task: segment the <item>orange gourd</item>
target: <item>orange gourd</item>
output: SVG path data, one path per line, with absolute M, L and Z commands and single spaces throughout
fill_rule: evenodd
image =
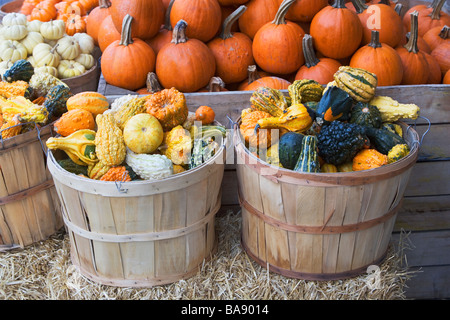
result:
M 431 54 L 436 60 L 440 66 L 442 74 L 443 76 L 450 68 L 450 42 L 444 42 L 437 46 L 431 53 Z
M 131 181 L 131 178 L 125 166 L 116 166 L 111 168 L 98 180 L 103 181 L 120 181 L 124 182 Z
M 303 53 L 305 60 L 305 64 L 299 69 L 295 75 L 295 80 L 308 79 L 314 80 L 323 85 L 325 85 L 334 80 L 334 75 L 342 64 L 338 61 L 330 58 L 322 57 L 319 59 L 316 55 L 314 51 L 312 39 L 311 35 L 306 34 L 303 38 Z
M 123 26 L 121 36 L 121 41 L 117 40 L 110 44 L 103 52 L 101 60 L 101 65 L 102 73 L 106 82 L 112 85 L 130 90 L 136 90 L 145 86 L 146 82 L 147 74 L 155 70 L 155 62 L 156 58 L 153 49 L 144 41 L 138 38 L 131 38 L 131 32 L 133 17 L 129 15 L 126 15 L 123 22 Z
M 447 25 L 443 27 L 435 27 L 426 32 L 423 37 L 423 40 L 426 41 L 429 46 L 431 51 L 430 52 L 436 48 L 439 45 L 444 42 L 450 42 L 450 29 Z
M 302 39 L 305 34 L 304 30 L 297 24 L 285 19 L 286 13 L 295 0 L 284 0 L 280 6 L 273 21 L 265 24 L 258 30 L 253 39 L 253 43 L 252 47 L 254 59 L 257 65 L 266 72 L 283 75 L 295 72 L 304 64 L 304 60 L 302 48 Z
M 44 1 L 42 1 L 35 6 L 31 12 L 29 20 L 39 20 L 45 22 L 55 19 L 57 15 L 57 12 L 55 7 L 52 3 Z
M 239 19 L 238 22 L 239 30 L 244 33 L 252 39 L 253 39 L 257 31 L 265 24 L 273 20 L 279 7 L 278 0 L 251 0 L 245 3 L 247 9 Z
M 363 28 L 357 14 L 346 7 L 343 0 L 338 0 L 331 6 L 326 6 L 314 16 L 310 26 L 310 33 L 314 40 L 314 45 L 318 51 L 327 57 L 335 59 L 341 59 L 349 57 L 359 48 L 363 35 Z
M 239 128 L 240 132 L 249 148 L 252 151 L 256 151 L 257 148 L 265 149 L 270 147 L 271 143 L 271 130 L 267 129 L 258 129 L 255 135 L 255 127 L 260 119 L 263 119 L 272 117 L 269 113 L 262 111 L 253 111 L 242 115 L 241 122 Z
M 131 37 L 142 39 L 142 40 L 149 39 L 155 36 L 164 22 L 164 14 L 165 10 L 161 0 L 116 0 L 112 1 L 109 9 L 113 22 L 117 30 L 121 30 L 123 22 L 126 16 L 129 15 L 133 18 L 133 23 Z
M 86 27 L 86 32 L 94 39 L 94 43 L 98 46 L 98 33 L 100 26 L 103 21 L 109 14 L 109 8 L 111 4 L 110 0 L 99 0 L 99 5 L 91 10 L 87 16 Z
M 360 68 L 376 74 L 378 81 L 378 86 L 387 86 L 400 85 L 403 77 L 403 66 L 402 61 L 397 51 L 390 46 L 384 43 L 380 43 L 379 35 L 379 31 L 372 30 L 372 39 L 370 43 L 362 47 L 355 52 L 352 57 L 349 66 L 355 68 Z
M 359 151 L 353 159 L 352 163 L 352 167 L 353 171 L 367 170 L 377 168 L 388 164 L 388 159 L 387 155 L 382 154 L 375 149 L 364 149 Z
M 215 118 L 215 113 L 213 109 L 211 107 L 203 105 L 198 107 L 195 112 L 195 120 L 201 122 L 203 126 L 204 125 L 211 124 L 214 122 Z
M 109 103 L 106 97 L 100 93 L 92 91 L 85 91 L 76 94 L 72 96 L 66 101 L 66 105 L 68 110 L 77 109 L 83 109 L 88 111 L 92 113 L 95 119 L 97 115 L 103 113 L 109 109 Z
M 286 19 L 293 21 L 306 22 L 310 22 L 317 13 L 326 6 L 328 5 L 328 0 L 297 0 L 291 7 L 288 11 L 286 15 Z M 279 4 L 281 4 L 283 0 L 278 0 Z
M 66 26 L 65 31 L 67 35 L 71 36 L 75 34 L 76 33 L 85 33 L 86 31 L 86 23 L 85 21 L 80 15 L 76 14 L 70 14 L 67 18 L 66 23 L 65 21 Z
M 95 121 L 92 113 L 86 110 L 82 109 L 73 109 L 64 113 L 59 119 L 54 122 L 54 130 L 59 134 L 64 137 L 65 137 L 79 130 L 86 129 L 95 130 Z
M 214 75 L 216 67 L 214 55 L 205 43 L 195 38 L 188 38 L 185 32 L 188 25 L 184 20 L 180 20 L 174 28 L 172 41 L 160 50 L 156 59 L 156 73 L 161 84 L 165 88 L 175 88 L 182 92 L 194 92 L 206 86 Z
M 246 6 L 241 6 L 227 17 L 223 24 L 221 32 L 218 37 L 216 37 L 207 43 L 207 45 L 215 57 L 216 67 L 215 75 L 221 78 L 226 84 L 240 82 L 244 80 L 247 76 L 247 67 L 254 64 L 254 60 L 252 50 L 252 41 L 246 34 L 239 32 L 231 33 L 231 28 L 239 18 L 246 10 Z

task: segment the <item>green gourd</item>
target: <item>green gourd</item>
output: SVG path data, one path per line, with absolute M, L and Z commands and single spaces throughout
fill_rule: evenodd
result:
M 351 123 L 357 124 L 363 126 L 367 126 L 371 127 L 380 128 L 382 123 L 381 115 L 377 107 L 365 102 L 357 102 L 353 107 L 351 111 L 351 117 L 349 121 Z
M 297 132 L 288 132 L 283 134 L 279 140 L 278 147 L 278 151 L 279 159 L 280 163 L 284 168 L 292 170 L 294 169 L 300 154 L 301 150 L 302 150 L 303 140 L 305 136 L 301 133 Z
M 13 82 L 19 80 L 26 81 L 24 82 L 29 82 L 34 73 L 34 68 L 31 63 L 27 60 L 23 59 L 15 61 L 12 66 L 7 70 L 5 72 L 3 75 L 3 80 L 7 82 Z
M 315 173 L 320 172 L 320 166 L 318 158 L 317 147 L 317 136 L 308 135 L 304 137 L 301 151 L 299 157 L 293 171 Z
M 287 108 L 289 103 L 287 98 L 280 90 L 267 87 L 258 87 L 252 94 L 250 98 L 251 106 L 254 110 L 264 111 L 270 114 L 275 117 L 280 117 Z
M 68 99 L 72 96 L 70 88 L 64 85 L 56 85 L 46 94 L 45 99 L 44 106 L 49 113 L 49 118 L 53 117 L 59 117 L 64 113 L 68 111 L 66 103 Z

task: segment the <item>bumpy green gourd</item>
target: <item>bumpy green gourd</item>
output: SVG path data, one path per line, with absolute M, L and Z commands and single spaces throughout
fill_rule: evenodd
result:
M 334 75 L 334 81 L 336 85 L 343 90 L 349 93 L 352 98 L 357 101 L 361 101 L 366 102 L 370 101 L 374 96 L 378 81 L 376 75 L 366 70 L 359 68 L 354 68 L 347 66 L 341 66 L 338 70 Z
M 255 90 L 250 98 L 251 106 L 254 110 L 264 111 L 268 113 L 275 117 L 281 116 L 288 106 L 288 102 L 287 98 L 280 90 L 267 87 L 260 87 Z
M 34 73 L 34 68 L 31 63 L 27 60 L 25 59 L 15 61 L 12 66 L 7 70 L 5 72 L 3 75 L 3 80 L 9 82 L 20 80 L 27 82 L 29 82 Z
M 293 171 L 302 172 L 308 172 L 313 173 L 320 172 L 320 166 L 318 158 L 317 147 L 317 141 L 318 141 L 316 136 L 307 135 L 303 139 L 302 148 L 299 157 Z

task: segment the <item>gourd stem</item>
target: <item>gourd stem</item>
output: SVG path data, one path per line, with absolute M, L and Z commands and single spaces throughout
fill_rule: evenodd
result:
M 305 62 L 306 67 L 310 68 L 311 67 L 316 66 L 320 61 L 315 54 L 312 42 L 312 36 L 308 34 L 305 34 L 302 40 L 303 54 L 304 54 Z
M 399 3 L 396 4 L 394 9 L 396 13 L 400 16 L 401 16 L 401 12 L 403 8 L 403 4 Z
M 163 28 L 164 28 L 169 31 L 173 31 L 171 30 L 173 29 L 170 22 L 170 17 L 171 9 L 175 0 L 171 0 L 165 13 L 165 20 Z
M 379 39 L 379 31 L 375 30 L 372 30 L 371 33 L 371 42 L 367 45 L 373 48 L 377 48 L 382 47 L 380 42 Z
M 280 6 L 272 23 L 277 25 L 286 24 L 285 17 L 286 14 L 288 10 L 295 1 L 296 0 L 283 0 L 283 1 L 280 5 Z
M 407 43 L 403 46 L 407 49 L 408 52 L 418 53 L 419 52 L 417 40 L 418 40 L 418 11 L 416 10 L 410 14 L 411 18 L 411 27 L 410 36 Z
M 207 86 L 208 91 L 211 92 L 220 92 L 221 90 L 221 88 L 225 88 L 225 84 L 223 80 L 219 77 L 212 77 L 208 85 Z
M 151 93 L 154 93 L 162 91 L 163 89 L 161 85 L 158 80 L 156 73 L 152 72 L 150 72 L 147 74 L 146 85 L 147 91 Z
M 261 78 L 257 70 L 257 69 L 256 65 L 249 65 L 247 69 L 248 71 L 248 84 L 250 84 L 255 81 Z
M 173 30 L 173 34 L 171 42 L 172 43 L 176 44 L 183 43 L 187 42 L 188 39 L 186 35 L 186 31 L 187 23 L 182 19 L 176 23 L 176 24 Z
M 368 8 L 368 6 L 361 0 L 351 0 L 355 8 L 357 14 L 361 14 L 362 12 Z
M 432 12 L 429 16 L 431 16 L 431 19 L 436 20 L 440 20 L 440 16 L 441 10 L 446 0 L 440 0 L 435 3 L 434 4 Z
M 345 5 L 345 0 L 336 0 L 333 5 L 334 8 L 342 9 L 347 8 Z M 353 0 L 352 1 L 353 3 Z
M 441 30 L 439 34 L 439 37 L 443 39 L 444 39 L 444 40 L 449 38 L 449 29 L 450 29 L 446 24 Z
M 231 28 L 235 22 L 239 19 L 246 10 L 248 8 L 244 5 L 241 5 L 225 19 L 222 25 L 222 29 L 220 34 L 219 37 L 224 40 L 232 37 Z
M 132 37 L 131 34 L 131 25 L 133 18 L 131 15 L 128 14 L 124 17 L 122 25 L 121 39 L 119 44 L 122 45 L 127 46 L 133 43 Z
M 102 8 L 108 8 L 112 5 L 111 4 L 110 0 L 99 0 L 99 7 Z

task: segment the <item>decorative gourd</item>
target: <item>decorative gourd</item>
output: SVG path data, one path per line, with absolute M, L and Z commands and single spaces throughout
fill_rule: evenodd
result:
M 397 51 L 390 46 L 380 42 L 379 36 L 379 32 L 373 29 L 372 34 L 372 38 L 370 43 L 358 49 L 353 55 L 350 61 L 349 66 L 353 68 L 357 68 L 366 70 L 376 75 L 378 81 L 377 86 L 389 86 L 398 85 L 402 82 L 403 74 L 403 66 L 402 61 Z
M 142 40 L 149 39 L 155 36 L 164 22 L 164 7 L 161 0 L 136 0 L 132 1 L 126 0 L 113 0 L 109 9 L 109 11 L 116 29 L 121 30 L 123 21 L 127 15 L 133 16 L 134 21 L 130 37 L 142 39 Z
M 308 79 L 314 80 L 323 85 L 324 85 L 334 80 L 333 76 L 338 70 L 341 65 L 341 63 L 337 60 L 325 57 L 318 58 L 314 51 L 313 45 L 312 38 L 309 34 L 305 34 L 302 40 L 302 46 L 305 63 L 297 72 L 295 75 L 295 80 Z
M 278 0 L 252 0 L 245 3 L 247 9 L 238 21 L 239 30 L 244 33 L 248 36 L 253 40 L 256 33 L 263 25 L 273 20 L 277 12 L 279 5 Z
M 19 25 L 23 25 L 26 26 L 27 24 L 27 19 L 26 15 L 18 12 L 12 12 L 5 14 L 2 19 L 2 22 L 3 26 Z
M 341 66 L 334 76 L 334 80 L 336 85 L 341 89 L 347 92 L 354 100 L 366 102 L 373 98 L 377 85 L 377 76 L 369 71 L 359 68 L 353 68 L 349 66 Z
M 68 87 L 67 84 L 56 77 L 46 72 L 39 71 L 35 68 L 35 72 L 31 78 L 29 82 L 29 86 L 32 90 L 33 96 L 44 96 L 55 86 L 59 85 L 63 85 Z
M 72 60 L 76 58 L 81 52 L 80 46 L 78 42 L 74 37 L 69 36 L 65 36 L 60 39 L 57 42 L 56 50 L 60 56 L 63 60 Z
M 302 53 L 302 39 L 305 34 L 304 30 L 297 24 L 291 21 L 285 19 L 286 12 L 296 0 L 284 0 L 280 6 L 273 21 L 265 24 L 258 30 L 253 39 L 252 49 L 255 62 L 262 70 L 275 74 L 289 74 L 297 71 L 304 63 L 304 57 Z
M 123 20 L 123 23 L 120 42 L 117 40 L 110 44 L 103 52 L 101 60 L 101 65 L 102 73 L 106 81 L 112 85 L 130 90 L 136 90 L 143 87 L 146 82 L 147 74 L 155 70 L 155 61 L 156 57 L 154 51 L 147 43 L 140 39 L 131 37 L 131 26 L 133 19 L 132 15 L 127 14 Z M 126 60 L 127 67 L 124 71 L 123 64 Z M 114 6 L 114 2 L 110 9 Z
M 0 64 L 0 75 L 3 76 L 3 75 L 13 64 L 14 63 L 9 60 L 7 61 L 1 61 Z
M 180 124 L 169 131 L 166 135 L 164 141 L 167 147 L 165 154 L 174 164 L 179 165 L 185 165 L 189 164 L 191 157 L 191 150 L 193 146 L 193 142 L 189 131 L 184 129 Z
M 397 144 L 390 150 L 389 151 L 387 156 L 388 160 L 388 163 L 393 163 L 408 155 L 410 150 L 408 145 L 406 144 Z
M 60 20 L 49 20 L 51 21 L 43 22 L 40 26 L 40 32 L 45 39 L 52 40 L 58 40 L 62 38 L 64 36 L 65 32 L 65 25 L 64 21 Z
M 266 112 L 275 117 L 281 116 L 288 107 L 288 101 L 286 97 L 280 90 L 267 87 L 258 87 L 252 94 L 250 98 L 251 107 L 252 109 Z
M 363 149 L 357 153 L 353 159 L 352 169 L 355 171 L 367 170 L 377 168 L 382 166 L 388 164 L 388 157 L 374 149 Z
M 406 104 L 400 103 L 394 99 L 388 96 L 376 96 L 370 100 L 369 104 L 377 107 L 380 112 L 382 121 L 385 122 L 394 122 L 400 119 L 417 119 L 420 113 L 420 109 L 417 105 L 413 104 Z
M 317 115 L 325 121 L 330 122 L 336 120 L 348 120 L 350 116 L 352 105 L 353 107 L 353 100 L 347 92 L 336 86 L 331 82 L 323 93 L 322 99 L 318 103 L 316 110 Z
M 381 114 L 377 107 L 369 103 L 359 102 L 353 106 L 351 112 L 351 116 L 349 122 L 362 126 L 369 126 L 371 127 L 380 128 L 382 124 L 382 119 Z
M 310 24 L 310 33 L 314 40 L 314 45 L 317 50 L 327 57 L 335 59 L 340 59 L 349 57 L 359 48 L 363 34 L 363 28 L 357 14 L 346 7 L 344 0 L 338 0 L 331 6 L 326 6 L 315 15 Z
M 97 132 L 95 138 L 96 153 L 99 160 L 105 165 L 114 166 L 120 165 L 125 159 L 127 151 L 122 131 L 115 122 L 114 117 L 112 113 L 105 113 L 103 114 L 98 114 L 95 119 L 97 126 Z
M 288 91 L 292 101 L 296 101 L 299 103 L 304 103 L 313 101 L 317 102 L 321 100 L 324 89 L 319 83 L 314 80 L 308 79 L 303 79 L 301 80 L 296 80 L 288 87 Z
M 320 172 L 320 166 L 318 158 L 317 147 L 317 142 L 318 140 L 316 136 L 311 135 L 307 135 L 303 138 L 302 147 L 298 159 L 294 168 L 294 171 L 299 172 L 306 172 L 315 173 Z
M 124 182 L 131 181 L 131 178 L 125 166 L 117 166 L 109 169 L 99 180 L 102 181 L 119 181 Z
M 439 45 L 431 52 L 431 56 L 435 58 L 439 65 L 441 70 L 442 76 L 444 76 L 446 72 L 450 69 L 450 42 L 444 42 Z
M 397 134 L 398 135 L 402 137 L 403 135 L 403 130 L 401 126 L 402 125 L 396 124 L 398 123 L 385 122 L 382 124 L 382 128 L 390 131 Z
M 86 129 L 82 129 L 84 130 L 79 130 L 66 137 L 50 137 L 46 142 L 47 147 L 52 150 L 56 150 L 57 149 L 62 150 L 68 155 L 71 160 L 77 164 L 86 166 L 90 165 L 94 165 L 98 160 L 96 153 L 96 146 L 95 144 L 96 132 L 92 130 Z
M 74 95 L 69 98 L 66 103 L 67 109 L 70 110 L 80 108 L 89 111 L 93 114 L 94 118 L 99 114 L 103 113 L 109 109 L 109 103 L 106 97 L 98 92 L 90 91 L 84 91 L 86 92 L 81 92 Z
M 296 103 L 287 108 L 285 112 L 281 116 L 277 117 L 270 117 L 263 119 L 259 119 L 254 129 L 284 129 L 290 131 L 303 132 L 309 129 L 312 125 L 313 119 L 308 109 L 302 104 Z
M 82 32 L 83 33 L 74 33 L 72 37 L 78 42 L 81 54 L 92 54 L 94 50 L 95 46 L 95 44 L 94 40 L 91 36 L 86 33 Z
M 183 124 L 187 117 L 189 112 L 186 103 L 185 95 L 181 92 L 174 88 L 166 89 L 145 97 L 146 112 L 157 118 L 160 122 L 164 131 L 168 131 L 175 127 L 175 126 Z
M 83 65 L 73 60 L 61 60 L 57 68 L 58 72 L 58 77 L 62 79 L 65 79 L 74 77 L 79 76 L 85 73 L 86 69 Z
M 10 25 L 8 26 L 3 26 L 1 29 L 1 33 L 2 37 L 6 40 L 12 40 L 19 41 L 23 39 L 27 36 L 28 32 L 27 26 L 23 25 Z
M 39 20 L 45 22 L 56 19 L 57 13 L 55 6 L 51 2 L 43 1 L 42 1 L 35 6 L 31 12 L 29 19 L 32 20 Z
M 42 35 L 38 32 L 28 32 L 27 36 L 23 39 L 20 41 L 22 45 L 24 45 L 27 50 L 27 54 L 30 55 L 32 55 L 33 50 L 36 45 L 44 42 L 44 39 Z
M 99 5 L 91 10 L 88 15 L 86 21 L 86 30 L 87 34 L 93 38 L 95 45 L 99 46 L 98 45 L 98 31 L 101 23 L 109 14 L 109 8 L 111 4 L 110 0 L 99 0 Z
M 266 154 L 265 161 L 266 162 L 272 166 L 281 167 L 279 156 L 279 150 L 278 143 L 274 143 L 276 144 L 272 144 L 269 149 L 268 147 Z
M 15 62 L 19 60 L 26 59 L 27 57 L 27 50 L 25 46 L 19 42 L 14 40 L 4 40 L 0 42 L 0 58 L 4 61 L 8 61 L 8 60 L 14 63 Z
M 13 137 L 20 134 L 22 129 L 21 122 L 20 120 L 19 122 L 19 115 L 15 115 L 10 119 L 3 123 L 0 128 L 1 136 L 3 140 Z
M 213 109 L 211 107 L 207 106 L 200 106 L 196 109 L 195 114 L 195 120 L 200 122 L 204 125 L 212 124 L 214 122 L 215 118 L 215 113 Z
M 113 168 L 110 166 L 104 165 L 102 162 L 98 161 L 97 163 L 90 165 L 89 165 L 87 169 L 88 177 L 92 179 L 99 180 L 102 176 L 108 172 L 110 168 Z
M 80 64 L 87 70 L 91 69 L 95 64 L 95 59 L 91 54 L 81 53 L 74 61 Z
M 189 27 L 186 30 L 186 36 L 189 38 L 194 38 L 203 42 L 207 42 L 212 39 L 219 31 L 221 24 L 221 11 L 219 3 L 215 0 L 178 0 L 173 3 L 171 10 L 170 17 L 172 28 L 174 28 L 180 19 L 185 20 Z
M 280 137 L 278 145 L 278 150 L 279 160 L 284 169 L 285 168 L 293 170 L 296 164 L 299 157 L 302 146 L 304 135 L 298 132 L 287 132 Z
M 77 175 L 81 174 L 87 176 L 88 176 L 88 171 L 86 166 L 77 164 L 74 162 L 69 158 L 68 159 L 58 160 L 57 161 L 58 164 L 64 169 L 69 172 Z
M 335 165 L 327 163 L 324 163 L 324 164 L 320 166 L 320 172 L 327 173 L 334 173 L 338 172 L 338 168 Z
M 36 63 L 36 67 L 48 66 L 57 67 L 58 67 L 61 58 L 57 51 L 56 50 L 56 46 L 52 47 L 52 46 L 46 43 L 40 43 L 35 46 L 33 50 L 33 54 L 32 54 L 34 58 Z
M 40 33 L 40 28 L 41 26 L 44 22 L 37 20 L 33 20 L 31 21 L 27 21 L 27 28 L 29 32 L 36 32 Z
M 293 4 L 289 10 L 286 15 L 286 19 L 293 21 L 306 22 L 310 22 L 317 13 L 326 6 L 328 5 L 328 0 L 300 0 L 302 1 L 297 1 Z M 281 4 L 282 0 L 277 0 Z
M 381 129 L 368 127 L 364 127 L 365 133 L 370 140 L 370 141 L 375 147 L 375 149 L 385 155 L 387 155 L 390 150 L 397 144 L 406 144 L 403 138 L 397 134 L 389 130 L 382 128 Z
M 160 50 L 156 59 L 156 73 L 161 84 L 165 89 L 173 87 L 182 92 L 195 92 L 207 85 L 215 73 L 216 65 L 215 58 L 213 54 L 206 44 L 199 40 L 194 38 L 188 38 L 185 33 L 188 27 L 187 23 L 182 19 L 174 26 L 172 41 Z
M 249 65 L 253 65 L 254 61 L 252 49 L 252 40 L 245 34 L 241 32 L 231 32 L 231 27 L 245 11 L 247 7 L 243 6 L 239 6 L 232 14 L 227 17 L 223 23 L 222 29 L 219 35 L 207 43 L 207 45 L 214 55 L 216 64 L 216 70 L 215 74 L 219 77 L 226 83 L 235 83 L 243 81 L 247 76 L 247 69 Z
M 257 130 L 255 135 L 255 127 L 260 119 L 271 117 L 269 113 L 262 111 L 254 111 L 244 115 L 241 120 L 240 127 L 240 132 L 249 148 L 252 151 L 258 148 L 263 149 L 270 147 L 272 140 L 271 130 Z
M 432 51 L 441 43 L 450 41 L 450 27 L 446 25 L 443 27 L 435 27 L 426 32 L 423 37 L 424 41 L 426 41 L 429 46 L 431 51 Z
M 369 142 L 362 127 L 355 124 L 346 123 L 341 121 L 333 121 L 328 124 L 324 124 L 317 136 L 318 140 L 318 153 L 325 163 L 329 163 L 338 166 L 347 162 L 351 162 L 354 156 L 361 150 L 369 145 Z
M 64 113 L 60 118 L 55 121 L 53 125 L 55 131 L 62 136 L 65 137 L 79 130 L 86 129 L 95 130 L 95 120 L 93 116 L 89 111 L 82 109 L 74 109 Z
M 20 80 L 16 81 L 10 82 L 3 81 L 0 81 L 0 96 L 4 97 L 5 98 L 9 98 L 17 96 L 22 96 L 26 98 L 30 98 L 33 92 L 33 89 L 27 82 Z
M 129 149 L 136 153 L 152 153 L 160 146 L 163 141 L 164 136 L 163 129 L 159 121 L 153 116 L 147 113 L 140 113 L 131 117 L 125 124 L 123 131 L 123 136 L 125 144 Z
M 160 180 L 164 178 L 168 177 L 173 174 L 173 162 L 164 155 L 154 154 L 137 154 L 131 151 L 132 150 L 127 150 L 126 157 L 126 162 L 133 170 L 141 178 L 145 180 Z
M 67 111 L 67 104 L 66 106 L 67 101 L 72 95 L 70 88 L 64 85 L 55 86 L 46 94 L 45 99 L 44 106 L 49 113 L 49 118 L 62 116 L 61 115 Z
M 130 118 L 137 114 L 144 113 L 146 112 L 145 99 L 137 97 L 126 102 L 115 111 L 114 117 L 118 126 L 122 130 L 124 129 L 125 125 Z
M 428 79 L 428 64 L 426 58 L 423 53 L 419 49 L 417 44 L 418 34 L 418 12 L 416 11 L 411 14 L 411 34 L 408 41 L 406 45 L 401 47 L 396 48 L 396 50 L 402 60 L 403 70 L 402 84 L 404 85 L 425 84 Z

